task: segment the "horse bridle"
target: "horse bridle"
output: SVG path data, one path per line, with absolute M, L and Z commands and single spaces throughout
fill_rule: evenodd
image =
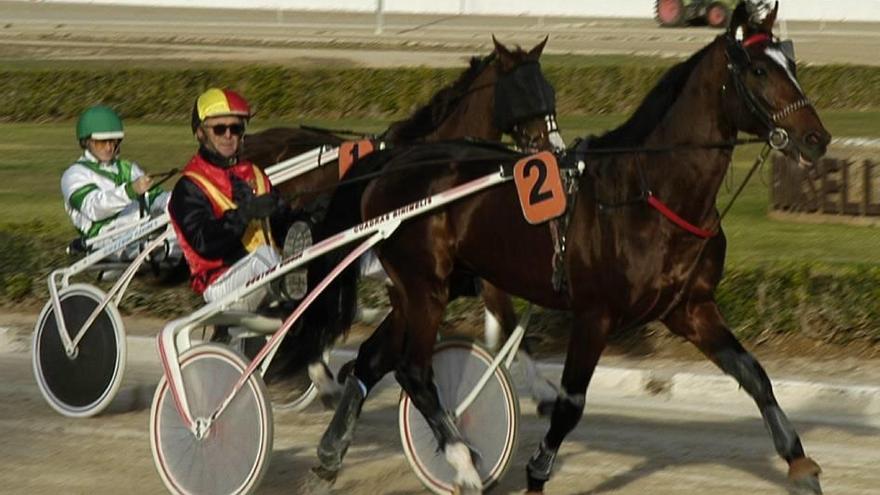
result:
M 522 126 L 523 122 L 533 118 L 543 118 L 545 131 L 552 146 L 557 149 L 564 149 L 564 142 L 560 134 L 555 113 L 555 91 L 543 75 L 538 60 L 531 60 L 520 64 L 512 70 L 499 75 L 495 83 L 493 122 L 496 127 L 503 132 L 510 134 L 519 145 L 526 148 L 538 148 L 540 136 L 530 136 Z
M 808 98 L 803 97 L 777 110 L 772 109 L 747 88 L 743 79 L 743 71 L 751 65 L 751 59 L 746 48 L 752 45 L 762 43 L 772 44 L 778 46 L 788 59 L 793 60 L 793 44 L 788 40 L 780 42 L 776 41 L 769 35 L 762 33 L 752 35 L 741 43 L 729 33 L 725 35 L 726 47 L 725 51 L 728 58 L 728 68 L 731 72 L 733 83 L 738 95 L 753 116 L 767 129 L 766 140 L 773 149 L 780 150 L 787 149 L 791 144 L 791 140 L 786 130 L 778 125 L 779 121 L 804 108 L 812 107 L 812 103 Z
M 542 98 L 543 105 L 538 104 L 540 108 L 522 115 L 513 114 L 503 117 L 499 117 L 498 112 L 499 107 L 497 99 L 499 83 L 504 84 L 502 80 L 506 78 L 514 78 L 523 73 L 536 70 L 540 71 L 540 64 L 536 61 L 528 61 L 518 66 L 509 73 L 500 75 L 494 82 L 481 84 L 471 87 L 455 97 L 453 101 L 457 104 L 465 97 L 475 92 L 491 87 L 495 89 L 495 95 L 493 122 L 499 130 L 512 136 L 517 143 L 527 147 L 533 147 L 540 138 L 529 136 L 519 124 L 530 118 L 540 115 L 544 117 L 548 138 L 557 150 L 565 149 L 565 145 L 558 128 L 555 111 L 555 92 L 550 84 L 540 87 L 538 92 Z M 482 73 L 497 57 L 496 52 L 492 52 L 480 61 L 477 71 Z M 550 104 L 543 100 L 550 100 Z

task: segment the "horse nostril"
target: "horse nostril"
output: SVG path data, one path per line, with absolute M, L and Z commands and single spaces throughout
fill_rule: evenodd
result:
M 822 143 L 822 139 L 818 132 L 811 132 L 805 136 L 805 141 L 807 145 L 814 146 L 818 146 Z

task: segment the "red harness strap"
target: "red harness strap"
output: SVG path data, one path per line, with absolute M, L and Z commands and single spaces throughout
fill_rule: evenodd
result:
M 771 37 L 769 35 L 762 33 L 754 34 L 742 42 L 742 47 L 748 47 L 754 44 L 762 43 L 771 41 Z
M 658 199 L 652 194 L 648 194 L 647 203 L 660 212 L 664 216 L 679 227 L 700 238 L 707 239 L 715 236 L 716 232 L 703 229 L 692 224 L 682 218 L 674 212 L 664 203 Z

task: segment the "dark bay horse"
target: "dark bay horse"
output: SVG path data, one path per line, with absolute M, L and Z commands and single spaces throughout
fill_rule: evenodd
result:
M 390 145 L 464 138 L 499 142 L 505 133 L 510 135 L 521 149 L 532 150 L 559 148 L 564 146 L 555 123 L 555 93 L 540 71 L 539 59 L 547 42 L 546 38 L 528 51 L 519 48 L 509 49 L 493 38 L 494 52 L 483 58 L 473 58 L 468 69 L 452 84 L 442 89 L 424 106 L 415 111 L 408 119 L 395 122 L 379 138 Z M 333 391 L 328 368 L 312 361 L 351 325 L 351 304 L 343 301 L 341 307 L 323 307 L 307 313 L 305 324 L 309 329 L 296 339 L 286 339 L 270 376 L 283 367 L 282 376 L 296 372 L 305 360 L 317 365 L 309 369 L 323 396 Z M 245 157 L 264 168 L 322 145 L 339 145 L 344 139 L 340 136 L 313 128 L 271 128 L 246 137 Z M 338 169 L 333 166 L 324 166 L 278 185 L 278 189 L 296 209 L 309 208 L 322 196 L 329 197 L 339 179 Z M 514 328 L 516 318 L 510 298 L 487 284 L 483 288 L 482 294 L 488 311 L 504 330 L 509 332 Z M 318 236 L 334 234 L 324 226 L 317 225 Z M 326 321 L 327 313 L 339 313 L 333 321 Z M 310 279 L 321 280 L 317 274 Z
M 806 164 L 823 156 L 830 137 L 796 79 L 794 63 L 786 46 L 771 35 L 776 9 L 760 22 L 751 21 L 743 2 L 734 12 L 730 29 L 694 55 L 669 70 L 625 124 L 569 152 L 587 165 L 579 180 L 569 228 L 565 264 L 567 291 L 556 292 L 551 282 L 552 240 L 547 226 L 526 223 L 510 182 L 481 192 L 404 224 L 377 251 L 391 281 L 392 314 L 382 329 L 384 340 L 360 349 L 354 373 L 347 382 L 341 403 L 319 445 L 320 475 L 330 478 L 340 467 L 365 396 L 380 377 L 390 370 L 432 428 L 439 446 L 457 473 L 457 483 L 462 492 L 480 492 L 481 484 L 467 446 L 452 415 L 441 408 L 431 366 L 432 353 L 448 297 L 450 276 L 461 267 L 473 272 L 507 292 L 549 308 L 572 310 L 574 316 L 559 394 L 554 406 L 549 430 L 527 465 L 528 492 L 540 494 L 550 477 L 560 444 L 582 417 L 587 387 L 609 334 L 660 319 L 674 333 L 687 339 L 740 385 L 756 401 L 778 454 L 788 462 L 791 482 L 819 494 L 818 465 L 806 456 L 798 435 L 777 402 L 765 371 L 729 330 L 713 296 L 722 277 L 726 246 L 715 199 L 729 165 L 739 130 L 771 141 L 782 151 Z M 500 159 L 478 161 L 485 150 L 476 146 L 423 145 L 419 159 L 435 163 L 446 159 L 448 166 L 421 169 L 418 174 L 390 173 L 370 183 L 359 197 L 333 199 L 343 206 L 347 200 L 361 206 L 361 218 L 370 218 L 454 186 L 498 171 Z M 406 153 L 388 152 L 383 170 L 411 167 Z M 662 199 L 679 224 L 650 206 Z M 658 153 L 641 152 L 649 148 L 666 150 Z

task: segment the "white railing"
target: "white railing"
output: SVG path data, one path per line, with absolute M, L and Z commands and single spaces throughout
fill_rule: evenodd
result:
M 602 17 L 653 18 L 654 0 L 621 0 L 605 1 L 555 0 L 551 2 L 542 2 L 534 0 L 335 0 L 331 3 L 315 0 L 42 0 L 45 2 L 133 5 L 167 7 L 205 7 L 214 9 L 231 8 L 301 10 L 327 10 L 357 12 L 376 12 L 379 4 L 386 13 L 417 13 L 511 15 Z M 781 0 L 780 5 L 780 18 L 791 20 L 860 21 L 880 21 L 880 0 Z

